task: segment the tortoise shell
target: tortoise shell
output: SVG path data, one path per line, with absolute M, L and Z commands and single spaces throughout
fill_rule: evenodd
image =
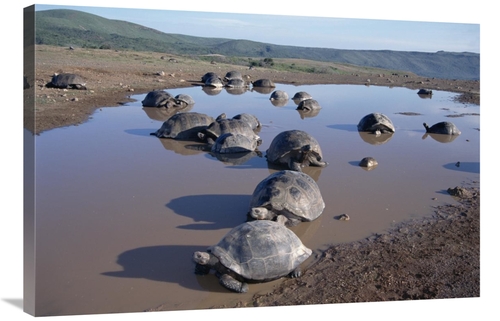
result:
M 392 122 L 389 117 L 384 114 L 380 113 L 370 113 L 362 118 L 359 122 L 357 126 L 358 131 L 367 132 L 371 132 L 376 133 L 374 132 L 387 133 L 395 133 L 395 128 Z
M 304 245 L 295 233 L 280 223 L 269 221 L 254 221 L 241 224 L 228 232 L 219 243 L 209 248 L 209 252 L 217 257 L 222 265 L 246 279 L 260 282 L 272 280 L 285 276 L 293 271 L 311 255 L 312 251 Z
M 203 113 L 191 112 L 186 112 L 182 113 L 178 113 L 172 116 L 164 122 L 160 129 L 159 129 L 153 134 L 160 138 L 171 138 L 179 140 L 190 140 L 198 138 L 198 132 L 204 129 L 214 121 L 214 118 Z
M 321 215 L 325 207 L 325 204 L 318 185 L 309 175 L 304 173 L 290 170 L 284 170 L 273 173 L 260 182 L 254 190 L 250 203 L 250 208 L 259 207 L 263 207 L 277 215 L 283 215 L 288 218 L 297 219 L 301 221 L 313 221 Z
M 171 94 L 165 91 L 161 90 L 154 90 L 150 92 L 146 95 L 146 96 L 142 102 L 142 106 L 145 107 L 161 107 L 166 105 L 168 101 L 170 101 L 173 97 Z
M 307 145 L 310 145 L 311 150 L 317 153 L 322 160 L 323 157 L 321 148 L 317 140 L 312 136 L 306 132 L 301 130 L 289 130 L 280 133 L 273 139 L 266 153 L 267 161 L 277 164 L 283 164 L 288 165 L 289 161 L 289 157 L 292 157 L 292 152 L 297 151 Z

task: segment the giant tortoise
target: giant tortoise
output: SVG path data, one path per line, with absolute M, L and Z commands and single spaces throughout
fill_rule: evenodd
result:
M 228 80 L 226 84 L 225 85 L 226 88 L 232 89 L 241 88 L 245 88 L 245 89 L 249 87 L 248 83 L 244 80 L 239 78 L 233 78 L 229 80 Z
M 204 83 L 210 78 L 216 78 L 221 79 L 219 75 L 214 72 L 208 72 L 204 74 L 201 78 L 201 82 Z
M 239 119 L 248 122 L 253 130 L 258 130 L 261 126 L 261 124 L 257 117 L 255 115 L 247 113 L 241 113 L 231 117 L 234 119 Z
M 153 133 L 150 134 L 161 138 L 170 138 L 180 140 L 197 140 L 199 132 L 204 129 L 214 121 L 214 118 L 206 114 L 194 112 L 185 112 L 183 113 L 178 113 L 172 116 L 163 123 L 160 129 Z
M 204 82 L 204 86 L 214 87 L 216 88 L 220 88 L 224 87 L 224 84 L 222 80 L 217 75 L 213 75 L 215 76 L 207 77 Z
M 86 83 L 84 79 L 79 75 L 72 73 L 63 73 L 59 74 L 55 73 L 50 82 L 46 84 L 46 87 L 52 88 L 71 89 L 75 89 L 86 90 Z
M 302 171 L 302 167 L 313 165 L 314 166 L 325 167 L 328 163 L 323 160 L 322 151 L 317 140 L 307 132 L 300 130 L 288 130 L 280 133 L 273 139 L 266 153 L 267 161 L 274 164 L 283 165 L 287 166 L 289 170 Z
M 292 98 L 292 99 L 297 105 L 303 100 L 308 99 L 312 99 L 313 97 L 308 93 L 304 91 L 298 91 L 300 92 L 296 92 Z
M 243 80 L 243 74 L 242 76 L 241 72 L 233 70 L 234 71 L 231 71 L 227 72 L 224 78 L 225 81 L 229 81 L 233 79 L 239 79 Z
M 184 108 L 194 105 L 195 103 L 194 99 L 189 95 L 185 94 L 178 94 L 167 102 L 167 107 Z
M 234 292 L 243 293 L 248 292 L 248 283 L 268 282 L 286 276 L 298 278 L 301 274 L 300 265 L 312 254 L 312 250 L 306 247 L 301 241 L 296 234 L 281 223 L 265 220 L 258 220 L 240 224 L 231 230 L 215 245 L 210 247 L 205 252 L 196 251 L 193 256 L 193 260 L 196 264 L 195 273 L 199 275 L 208 275 L 210 270 L 214 269 L 221 285 Z
M 215 154 L 222 154 L 243 153 L 256 151 L 257 147 L 263 142 L 259 139 L 255 139 L 246 135 L 239 133 L 226 132 L 217 138 L 211 147 L 211 152 Z
M 244 135 L 255 141 L 259 141 L 260 137 L 255 133 L 251 126 L 247 121 L 239 119 L 227 119 L 225 114 L 223 113 L 216 118 L 210 125 L 199 132 L 198 136 L 201 141 L 213 144 L 218 137 L 226 133 L 236 133 Z
M 288 93 L 282 90 L 275 90 L 271 95 L 269 99 L 272 101 L 275 100 L 288 100 L 289 98 Z
M 358 131 L 363 132 L 369 132 L 374 134 L 379 135 L 383 133 L 395 133 L 395 128 L 392 122 L 389 117 L 384 114 L 380 113 L 371 113 L 364 116 L 359 122 L 357 126 Z
M 163 90 L 154 90 L 149 92 L 141 102 L 143 107 L 167 107 L 167 103 L 173 99 L 173 96 L 169 93 Z
M 251 82 L 253 87 L 269 87 L 273 88 L 277 86 L 275 84 L 272 80 L 268 79 L 259 79 L 255 81 L 253 81 Z
M 461 131 L 451 122 L 447 121 L 443 121 L 435 124 L 430 127 L 425 123 L 423 123 L 424 128 L 426 129 L 426 133 L 433 134 L 454 135 L 460 135 Z
M 315 111 L 321 109 L 321 106 L 317 100 L 310 98 L 309 98 L 301 101 L 298 105 L 297 110 L 301 110 L 305 112 L 310 112 Z
M 293 226 L 304 221 L 313 221 L 321 215 L 325 207 L 325 204 L 318 185 L 308 174 L 290 170 L 281 170 L 270 175 L 260 182 L 255 188 L 250 202 L 249 219 L 262 220 L 271 220 L 276 219 L 281 215 L 285 217 L 286 225 Z

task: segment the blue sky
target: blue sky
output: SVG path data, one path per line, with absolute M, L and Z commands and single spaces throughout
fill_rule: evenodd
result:
M 271 9 L 259 14 L 198 11 L 139 9 L 115 7 L 92 7 L 57 5 L 36 5 L 36 10 L 57 9 L 63 8 L 84 11 L 110 19 L 122 20 L 139 24 L 167 33 L 178 33 L 196 36 L 237 39 L 244 39 L 274 44 L 310 47 L 322 47 L 340 49 L 390 50 L 435 52 L 441 50 L 459 52 L 466 51 L 480 53 L 480 25 L 476 23 L 415 21 L 324 17 L 301 16 L 296 14 L 290 15 L 270 15 Z

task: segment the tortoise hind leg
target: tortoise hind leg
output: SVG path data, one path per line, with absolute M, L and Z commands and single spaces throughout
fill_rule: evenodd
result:
M 222 274 L 219 278 L 219 282 L 221 285 L 234 292 L 242 293 L 246 293 L 248 290 L 248 286 L 246 283 L 238 281 L 229 275 L 227 274 Z

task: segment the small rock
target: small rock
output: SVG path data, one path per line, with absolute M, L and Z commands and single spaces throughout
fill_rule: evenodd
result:
M 350 217 L 346 214 L 342 214 L 338 216 L 338 220 L 345 221 L 351 220 L 350 219 Z
M 447 190 L 450 195 L 455 196 L 461 198 L 470 198 L 473 196 L 471 192 L 464 188 L 458 186 L 454 188 L 448 188 L 448 190 Z
M 365 157 L 360 161 L 359 166 L 364 167 L 368 169 L 372 169 L 376 167 L 378 164 L 378 162 L 372 157 Z

